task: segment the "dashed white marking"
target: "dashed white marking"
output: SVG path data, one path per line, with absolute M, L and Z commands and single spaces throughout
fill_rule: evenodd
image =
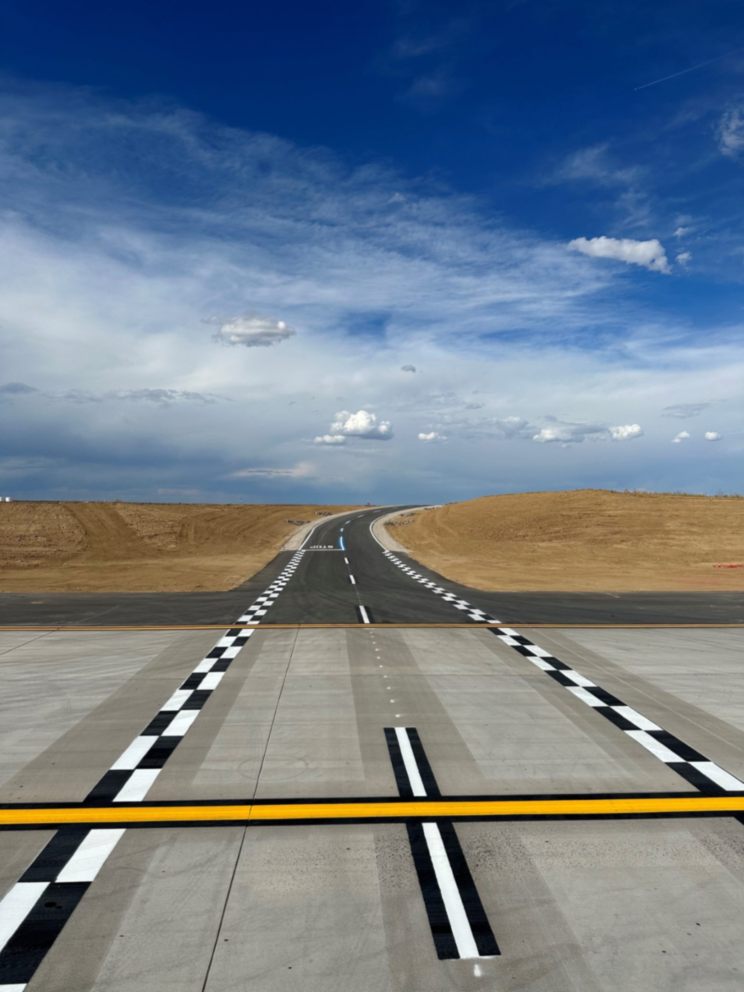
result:
M 178 712 L 166 729 L 162 732 L 162 736 L 171 737 L 180 737 L 184 736 L 200 712 L 199 710 L 187 710 Z
M 360 605 L 358 607 L 363 624 L 368 624 L 371 622 L 367 611 L 364 606 Z
M 617 705 L 612 707 L 613 710 L 633 724 L 640 730 L 649 731 L 658 731 L 662 729 L 650 720 L 629 706 L 623 705 Z
M 13 886 L 0 903 L 0 950 L 2 950 L 11 938 L 48 886 L 49 882 L 33 882 L 29 883 L 19 882 Z
M 179 711 L 191 695 L 192 690 L 178 689 L 172 695 L 161 708 L 162 711 Z
M 735 791 L 744 790 L 744 783 L 714 763 L 709 761 L 693 761 L 689 764 L 697 769 L 726 791 Z
M 92 882 L 95 878 L 106 860 L 118 842 L 125 833 L 125 829 L 97 829 L 91 830 L 57 877 L 57 882 Z
M 135 738 L 113 765 L 111 766 L 111 770 L 131 770 L 136 768 L 140 761 L 147 753 L 157 740 L 158 736 L 141 736 Z
M 666 763 L 683 761 L 683 759 L 655 738 L 644 731 L 640 730 L 629 730 L 624 732 L 635 740 L 662 761 Z
M 356 585 L 356 580 L 353 574 L 349 573 L 349 580 L 352 585 Z
M 143 799 L 158 776 L 161 769 L 136 769 L 113 800 L 113 802 L 137 802 Z

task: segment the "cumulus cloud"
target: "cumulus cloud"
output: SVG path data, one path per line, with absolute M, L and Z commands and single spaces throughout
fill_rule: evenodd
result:
M 552 419 L 550 423 L 531 436 L 533 440 L 540 443 L 556 443 L 564 445 L 582 443 L 587 440 L 611 440 L 622 441 L 634 439 L 643 435 L 643 430 L 639 424 L 620 425 L 607 427 L 599 424 L 565 422 Z
M 268 347 L 281 342 L 293 336 L 296 332 L 282 320 L 256 315 L 245 315 L 231 318 L 221 323 L 214 335 L 215 340 L 233 346 L 238 345 L 246 347 Z
M 673 233 L 676 238 L 681 238 L 685 236 L 690 232 L 691 228 L 684 225 L 679 225 Z
M 346 444 L 346 436 L 339 434 L 322 434 L 324 435 L 319 435 L 314 438 L 314 443 L 319 445 L 334 446 L 338 446 Z
M 719 148 L 724 155 L 735 158 L 744 148 L 744 112 L 738 108 L 731 108 L 724 113 L 719 122 L 718 130 Z
M 704 433 L 704 440 L 714 442 L 720 440 L 722 436 L 719 432 L 715 431 L 709 431 Z
M 416 367 L 411 364 L 406 364 L 401 367 L 401 371 L 412 373 L 416 373 L 417 371 Z
M 690 435 L 688 431 L 681 431 L 672 439 L 672 443 L 678 444 L 682 443 L 690 438 Z
M 706 402 L 700 403 L 687 403 L 668 405 L 663 408 L 663 416 L 684 419 L 700 415 L 699 414 L 705 409 L 711 405 Z
M 627 263 L 641 266 L 650 270 L 667 274 L 671 271 L 664 247 L 657 238 L 643 241 L 631 239 L 619 239 L 603 236 L 588 239 L 584 237 L 577 238 L 570 241 L 568 247 L 591 257 L 613 259 Z
M 376 414 L 362 409 L 354 412 L 344 410 L 337 413 L 333 422 L 330 427 L 330 435 L 338 435 L 346 437 L 356 437 L 375 440 L 388 440 L 393 437 L 392 423 L 387 420 L 379 420 Z
M 692 253 L 688 251 L 678 253 L 675 257 L 675 260 L 680 266 L 685 267 L 689 264 L 693 257 Z
M 628 425 L 610 426 L 609 431 L 612 439 L 620 441 L 630 440 L 639 437 L 643 435 L 643 430 L 639 424 L 632 424 Z
M 290 478 L 299 479 L 306 478 L 315 474 L 315 468 L 310 462 L 299 462 L 295 466 L 287 468 L 279 467 L 252 467 L 240 469 L 228 474 L 228 478 L 234 479 L 251 478 Z
M 430 432 L 420 432 L 417 436 L 418 440 L 427 443 L 447 440 L 447 436 L 435 431 Z

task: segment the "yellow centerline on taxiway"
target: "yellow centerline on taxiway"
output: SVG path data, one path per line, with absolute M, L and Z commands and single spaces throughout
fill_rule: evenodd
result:
M 164 823 L 190 825 L 239 822 L 248 824 L 305 822 L 312 821 L 412 820 L 480 818 L 498 820 L 503 818 L 570 817 L 603 817 L 696 814 L 744 814 L 744 795 L 722 795 L 708 796 L 692 794 L 688 796 L 634 796 L 605 798 L 445 799 L 417 801 L 397 800 L 300 802 L 152 805 L 10 807 L 0 808 L 0 828 L 123 825 L 158 825 Z

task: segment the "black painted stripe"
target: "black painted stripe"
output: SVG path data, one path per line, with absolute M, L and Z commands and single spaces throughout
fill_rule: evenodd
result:
M 406 731 L 422 782 L 426 791 L 428 797 L 435 798 L 439 798 L 441 794 L 429 761 L 424 750 L 423 746 L 416 728 L 406 728 Z
M 90 827 L 73 827 L 59 829 L 31 864 L 20 878 L 20 882 L 52 882 L 71 858 L 90 831 Z
M 400 797 L 405 798 L 413 798 L 413 793 L 408 775 L 402 757 L 398 740 L 394 728 L 385 728 L 384 731 L 396 783 Z
M 8 942 L 0 955 L 0 985 L 24 984 L 30 981 L 35 971 L 65 925 L 91 883 L 54 883 L 49 885 L 25 919 Z

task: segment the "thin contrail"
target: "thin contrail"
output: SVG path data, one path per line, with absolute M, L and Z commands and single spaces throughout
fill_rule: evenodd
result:
M 739 52 L 743 50 L 741 48 L 728 52 L 685 69 L 636 87 L 634 87 L 634 91 L 639 91 L 664 82 L 684 75 L 712 64 Z

